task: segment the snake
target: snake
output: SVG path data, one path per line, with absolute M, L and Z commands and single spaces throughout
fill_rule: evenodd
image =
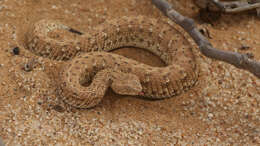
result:
M 26 44 L 26 48 L 37 55 L 51 59 L 65 62 L 59 74 L 57 95 L 66 103 L 77 108 L 91 108 L 97 105 L 103 99 L 108 88 L 110 88 L 116 93 L 122 95 L 129 95 L 153 99 L 164 99 L 178 95 L 188 90 L 195 85 L 198 79 L 199 69 L 194 54 L 192 46 L 180 31 L 170 25 L 156 19 L 143 16 L 126 16 L 118 18 L 114 18 L 96 26 L 85 33 L 80 32 L 56 20 L 44 19 L 38 21 L 34 23 L 27 35 Z M 112 52 L 113 50 L 122 48 L 125 47 L 133 47 L 146 50 L 159 57 L 166 65 L 162 67 L 148 65 Z

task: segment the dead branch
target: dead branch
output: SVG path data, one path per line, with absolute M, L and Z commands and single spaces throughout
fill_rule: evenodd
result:
M 219 7 L 221 8 L 222 11 L 226 13 L 236 13 L 249 10 L 260 8 L 260 1 L 255 0 L 247 1 L 249 2 L 243 1 L 227 2 L 221 2 L 218 0 L 210 0 L 214 3 Z M 221 5 L 225 6 L 224 7 L 220 7 Z
M 244 11 L 255 9 L 256 9 L 258 16 L 259 16 L 258 12 L 260 8 L 260 0 L 254 0 L 240 1 L 222 2 L 218 0 L 196 0 L 195 3 L 201 8 L 206 9 L 204 8 L 209 8 L 210 11 L 220 11 L 224 13 L 238 13 Z M 208 5 L 213 4 L 219 9 L 211 9 L 213 8 Z
M 179 25 L 185 30 L 186 30 L 200 48 L 200 52 L 204 55 L 210 58 L 211 58 L 226 62 L 233 65 L 238 68 L 250 71 L 252 73 L 259 78 L 260 78 L 260 62 L 259 62 L 249 59 L 247 55 L 234 52 L 215 49 L 205 37 L 196 29 L 195 24 L 193 19 L 189 18 L 183 16 L 173 9 L 171 4 L 170 4 L 165 0 L 152 0 L 152 3 L 159 9 L 168 17 L 173 21 Z

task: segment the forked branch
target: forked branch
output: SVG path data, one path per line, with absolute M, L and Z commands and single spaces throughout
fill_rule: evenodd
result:
M 218 8 L 219 6 L 219 10 L 225 13 L 236 13 L 249 10 L 256 9 L 260 9 L 260 0 L 254 0 L 240 1 L 224 2 L 222 2 L 218 0 L 209 0 L 213 2 Z M 257 11 L 258 13 L 258 10 Z
M 206 9 L 209 11 L 216 12 L 216 11 L 224 13 L 238 13 L 244 11 L 252 10 L 255 9 L 257 13 L 257 17 L 258 15 L 260 18 L 260 0 L 246 0 L 228 1 L 210 0 L 194 0 L 195 4 L 202 9 Z
M 187 31 L 199 47 L 202 54 L 210 58 L 226 62 L 233 65 L 238 68 L 250 71 L 252 73 L 259 78 L 260 78 L 260 62 L 249 59 L 247 55 L 229 51 L 219 50 L 213 47 L 210 43 L 198 30 L 195 26 L 193 19 L 189 18 L 183 16 L 173 9 L 172 5 L 165 0 L 152 0 L 152 3 L 159 9 L 168 17 L 173 21 L 179 25 L 186 31 Z

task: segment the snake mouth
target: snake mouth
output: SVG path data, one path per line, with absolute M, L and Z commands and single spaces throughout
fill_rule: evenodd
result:
M 139 92 L 138 96 L 139 95 L 140 96 L 144 96 L 144 92 L 143 91 Z

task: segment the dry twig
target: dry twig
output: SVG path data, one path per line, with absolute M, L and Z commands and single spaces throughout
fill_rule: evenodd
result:
M 218 0 L 210 0 L 224 12 L 227 13 L 236 13 L 249 10 L 260 8 L 260 1 L 258 0 L 239 1 L 229 2 L 221 2 Z
M 249 10 L 256 9 L 257 13 L 258 17 L 259 16 L 260 4 L 260 0 L 249 0 L 237 1 L 225 2 L 217 0 L 195 0 L 195 2 L 199 7 L 204 9 L 208 8 L 211 11 L 219 11 L 225 13 L 238 13 L 240 12 Z M 210 5 L 214 4 L 217 8 L 215 8 Z
M 249 59 L 247 55 L 229 51 L 220 50 L 213 48 L 209 41 L 196 29 L 193 19 L 189 18 L 183 16 L 173 9 L 171 4 L 170 4 L 165 0 L 152 0 L 152 3 L 159 9 L 168 17 L 173 21 L 179 25 L 185 30 L 189 33 L 189 34 L 194 40 L 199 47 L 202 54 L 210 58 L 211 58 L 226 62 L 233 65 L 238 68 L 250 71 L 252 73 L 259 78 L 260 78 L 260 62 L 259 62 Z

